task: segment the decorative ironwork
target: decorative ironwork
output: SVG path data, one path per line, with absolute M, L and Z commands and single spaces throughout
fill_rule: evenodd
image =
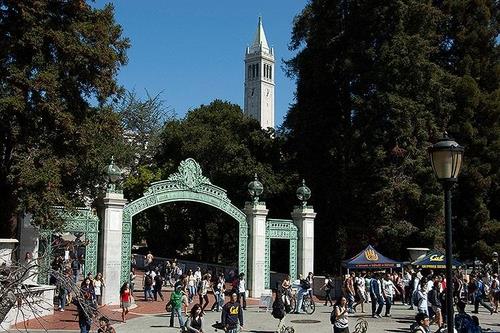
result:
M 97 272 L 98 249 L 99 218 L 90 208 L 77 208 L 74 210 L 67 210 L 61 206 L 52 207 L 58 215 L 63 219 L 64 224 L 61 232 L 82 233 L 88 243 L 85 248 L 85 261 L 86 273 L 91 272 L 95 275 Z M 52 240 L 53 230 L 40 230 L 40 235 L 41 245 L 39 249 L 40 256 L 44 258 L 40 265 L 38 278 L 38 282 L 42 284 L 49 284 L 49 270 L 52 259 Z
M 227 192 L 223 189 L 217 186 L 213 185 L 207 177 L 203 176 L 201 167 L 194 159 L 189 158 L 179 163 L 178 172 L 171 175 L 165 180 L 153 183 L 144 193 L 144 196 L 126 205 L 123 210 L 121 266 L 121 283 L 129 280 L 130 265 L 132 219 L 134 215 L 151 207 L 164 203 L 180 201 L 191 201 L 209 205 L 218 209 L 226 213 L 233 218 L 239 223 L 239 249 L 238 253 L 239 257 L 239 272 L 247 273 L 247 263 L 248 227 L 245 214 L 239 209 L 231 203 L 227 196 Z
M 266 219 L 265 260 L 265 265 L 264 269 L 265 281 L 265 287 L 270 289 L 270 264 L 271 260 L 270 255 L 271 239 L 288 239 L 290 242 L 289 247 L 290 251 L 289 258 L 289 273 L 292 280 L 296 279 L 297 275 L 297 249 L 298 229 L 292 220 L 272 219 Z

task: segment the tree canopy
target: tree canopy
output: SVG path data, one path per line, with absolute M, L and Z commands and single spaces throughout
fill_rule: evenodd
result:
M 35 224 L 48 226 L 51 220 L 50 207 L 54 205 L 71 205 L 80 202 L 94 191 L 97 177 L 109 154 L 115 148 L 110 144 L 122 136 L 118 115 L 104 105 L 120 92 L 116 79 L 117 70 L 127 61 L 125 53 L 129 45 L 128 40 L 122 36 L 122 28 L 115 22 L 112 5 L 97 10 L 81 0 L 52 1 L 46 0 L 32 0 L 22 1 L 0 0 L 0 194 L 0 227 L 2 236 L 12 236 L 18 213 L 25 211 L 33 214 Z
M 286 116 L 285 127 L 288 138 L 287 149 L 298 172 L 306 175 L 314 195 L 313 202 L 317 211 L 317 252 L 325 254 L 320 269 L 328 269 L 369 242 L 396 257 L 403 257 L 407 246 L 441 247 L 444 234 L 442 190 L 434 178 L 427 155 L 427 148 L 446 131 L 466 147 L 466 164 L 455 192 L 455 231 L 461 240 L 456 249 L 463 254 L 473 246 L 479 246 L 485 241 L 499 249 L 498 239 L 491 241 L 498 232 L 498 202 L 491 201 L 498 189 L 498 163 L 493 167 L 491 162 L 498 154 L 498 46 L 495 39 L 498 32 L 498 5 L 491 1 L 376 1 L 336 1 L 312 0 L 295 19 L 290 47 L 298 52 L 287 64 L 289 74 L 297 78 L 297 100 Z M 330 251 L 331 240 L 340 245 L 335 252 Z M 484 237 L 483 226 L 488 225 L 488 237 Z M 479 251 L 478 256 L 490 256 L 486 251 Z

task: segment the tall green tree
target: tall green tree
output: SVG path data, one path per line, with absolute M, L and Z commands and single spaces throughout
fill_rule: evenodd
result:
M 480 1 L 462 0 L 460 1 L 445 1 L 440 7 L 446 16 L 441 27 L 443 38 L 440 49 L 441 53 L 440 65 L 456 77 L 454 89 L 455 110 L 450 116 L 448 127 L 458 142 L 466 147 L 465 156 L 466 161 L 461 174 L 454 204 L 455 232 L 461 241 L 457 249 L 463 256 L 472 256 L 489 260 L 493 251 L 500 251 L 500 166 L 498 162 L 500 158 L 500 70 L 498 37 L 500 29 L 499 16 L 500 5 L 498 1 L 484 0 Z
M 478 231 L 486 225 L 490 240 L 499 231 L 494 220 L 488 217 L 489 213 L 498 214 L 497 204 L 490 200 L 496 195 L 498 187 L 492 180 L 496 177 L 498 164 L 491 166 L 498 153 L 498 82 L 495 78 L 498 72 L 497 25 L 498 5 L 491 1 L 445 1 L 441 2 L 406 0 L 398 1 L 335 1 L 311 0 L 294 22 L 291 46 L 298 54 L 287 63 L 289 74 L 297 77 L 297 101 L 286 116 L 287 149 L 297 170 L 309 178 L 314 197 L 312 201 L 318 211 L 317 230 L 321 230 L 316 250 L 322 254 L 321 268 L 330 269 L 348 254 L 352 254 L 368 242 L 373 243 L 393 257 L 406 258 L 404 247 L 414 245 L 441 246 L 444 233 L 442 213 L 443 202 L 441 189 L 435 180 L 428 161 L 427 147 L 439 138 L 445 130 L 466 146 L 466 160 L 471 159 L 473 177 L 469 181 L 469 165 L 465 169 L 454 202 L 461 223 L 474 227 L 461 229 L 460 236 L 479 246 L 478 239 L 486 236 Z M 468 155 L 470 139 L 463 139 L 463 132 L 472 134 L 481 147 Z M 324 234 L 340 245 L 333 252 Z M 475 75 L 472 86 L 466 68 Z M 460 253 L 466 253 L 467 247 L 459 243 Z M 474 231 L 476 235 L 467 235 L 467 231 Z M 477 70 L 481 70 L 482 76 L 477 76 Z
M 51 227 L 50 206 L 59 204 L 70 205 L 79 202 L 94 189 L 104 153 L 114 149 L 108 145 L 104 147 L 98 144 L 111 142 L 122 136 L 119 118 L 107 107 L 90 107 L 90 102 L 103 105 L 118 94 L 120 89 L 116 81 L 117 70 L 127 61 L 125 52 L 129 45 L 128 40 L 122 37 L 122 29 L 114 20 L 113 8 L 109 5 L 101 9 L 95 9 L 82 0 L 64 0 L 60 1 L 38 0 L 17 1 L 0 0 L 0 194 L 0 232 L 2 236 L 12 236 L 18 214 L 24 211 L 32 213 L 37 224 Z

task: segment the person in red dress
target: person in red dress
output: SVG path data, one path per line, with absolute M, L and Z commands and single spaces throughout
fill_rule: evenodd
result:
M 125 318 L 126 314 L 128 314 L 132 299 L 131 293 L 128 282 L 125 282 L 120 289 L 120 305 L 122 309 L 122 322 L 126 322 Z

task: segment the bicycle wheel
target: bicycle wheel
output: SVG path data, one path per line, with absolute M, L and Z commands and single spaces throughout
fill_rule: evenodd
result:
M 289 299 L 290 303 L 290 306 L 289 311 L 290 309 L 289 313 L 291 312 L 295 312 L 297 311 L 296 306 L 297 308 L 297 303 L 295 298 L 293 297 Z
M 307 297 L 309 298 L 305 298 L 303 302 L 304 311 L 308 314 L 310 315 L 314 313 L 315 309 L 315 305 L 314 301 L 311 298 Z

